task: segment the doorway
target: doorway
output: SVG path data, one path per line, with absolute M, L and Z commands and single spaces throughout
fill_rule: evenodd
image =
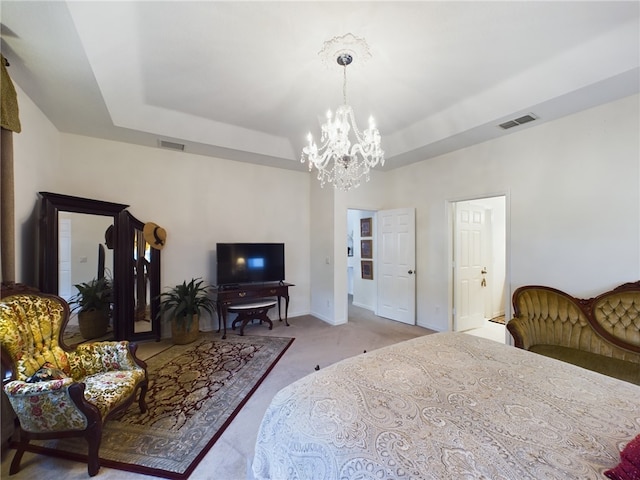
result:
M 507 273 L 507 203 L 504 195 L 451 202 L 451 237 L 452 267 L 451 271 L 452 299 L 451 314 L 452 330 L 478 333 L 482 336 L 490 336 L 501 341 L 505 341 L 506 333 L 503 322 L 508 312 Z
M 361 251 L 361 240 L 369 237 L 362 237 L 360 223 L 364 219 L 371 219 L 371 228 L 375 228 L 376 211 L 371 210 L 347 209 L 347 276 L 348 298 L 355 306 L 369 310 L 375 313 L 377 300 L 377 290 L 375 281 L 362 278 L 361 269 L 362 256 Z M 373 257 L 375 250 L 371 250 L 364 260 L 368 260 Z M 373 278 L 377 277 L 375 269 L 371 273 Z M 375 268 L 376 264 L 372 263 Z
M 348 304 L 371 310 L 375 315 L 415 326 L 416 319 L 415 238 L 415 208 L 400 208 L 380 211 L 347 209 L 347 270 Z

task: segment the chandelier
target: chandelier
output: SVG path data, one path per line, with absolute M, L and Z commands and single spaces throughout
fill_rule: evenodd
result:
M 310 172 L 315 165 L 318 172 L 317 177 L 322 187 L 327 183 L 332 184 L 335 188 L 346 191 L 359 186 L 362 178 L 369 182 L 370 177 L 369 170 L 379 164 L 384 165 L 384 152 L 381 148 L 381 138 L 372 117 L 369 118 L 369 127 L 362 132 L 358 129 L 352 107 L 347 104 L 346 89 L 347 82 L 346 67 L 353 62 L 353 52 L 343 51 L 338 51 L 337 62 L 343 69 L 343 104 L 336 109 L 335 117 L 329 110 L 326 121 L 321 128 L 320 147 L 315 143 L 310 132 L 307 137 L 308 145 L 302 150 L 301 163 L 308 162 Z M 366 46 L 363 40 L 349 34 L 333 40 L 343 40 L 348 38 L 353 42 L 362 42 Z M 332 42 L 326 42 L 325 51 L 328 45 Z

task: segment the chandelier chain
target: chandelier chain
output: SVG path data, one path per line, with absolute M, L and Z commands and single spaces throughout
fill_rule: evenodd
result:
M 343 104 L 347 106 L 347 65 L 344 65 L 343 68 Z

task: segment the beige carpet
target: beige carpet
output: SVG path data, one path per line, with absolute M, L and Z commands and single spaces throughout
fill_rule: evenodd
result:
M 311 316 L 289 318 L 290 327 L 286 327 L 283 322 L 275 321 L 272 331 L 261 325 L 247 325 L 245 335 L 259 335 L 297 338 L 285 354 L 191 475 L 190 480 L 246 480 L 251 478 L 248 467 L 251 461 L 260 420 L 275 393 L 288 384 L 314 371 L 316 364 L 321 368 L 348 357 L 432 332 L 417 326 L 410 326 L 373 316 L 369 311 L 351 306 L 347 325 L 331 326 Z M 85 465 L 74 462 L 26 453 L 22 461 L 22 471 L 10 478 L 17 480 L 57 480 L 61 478 L 83 480 L 88 478 Z M 96 478 L 103 480 L 137 480 L 155 478 L 147 475 L 134 474 L 103 467 Z M 142 358 L 165 347 L 163 343 L 149 342 L 140 346 L 139 353 Z M 9 450 L 9 455 L 3 455 L 0 473 L 1 478 L 8 478 L 8 471 L 13 451 Z M 237 334 L 229 330 L 229 335 Z

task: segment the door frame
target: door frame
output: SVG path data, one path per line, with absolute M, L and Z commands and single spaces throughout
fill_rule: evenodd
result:
M 487 194 L 482 194 L 458 197 L 446 200 L 446 210 L 448 226 L 448 251 L 447 255 L 448 267 L 448 307 L 449 331 L 453 331 L 454 323 L 454 270 L 453 265 L 455 253 L 454 247 L 455 227 L 455 203 L 465 201 L 480 201 L 484 199 L 496 197 L 505 197 L 505 303 L 504 308 L 506 322 L 512 317 L 512 310 L 511 299 L 512 295 L 511 280 L 511 230 L 510 226 L 511 222 L 510 207 L 510 190 L 505 190 Z M 512 344 L 512 338 L 505 327 L 505 343 Z

